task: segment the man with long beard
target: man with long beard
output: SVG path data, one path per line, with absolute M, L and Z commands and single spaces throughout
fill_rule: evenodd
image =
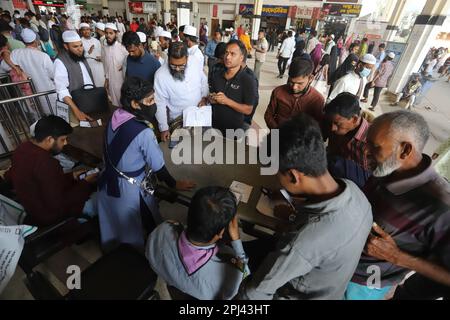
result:
M 355 273 L 347 288 L 346 299 L 373 300 L 384 299 L 405 277 L 408 272 L 415 271 L 420 278 L 428 279 L 445 286 L 450 286 L 450 192 L 449 182 L 437 174 L 433 167 L 431 157 L 422 153 L 430 134 L 429 128 L 423 117 L 418 114 L 405 111 L 399 111 L 385 114 L 375 119 L 367 133 L 368 156 L 372 159 L 374 169 L 373 176 L 363 189 L 371 205 L 375 224 L 369 237 Z
M 117 41 L 118 31 L 116 25 L 112 23 L 107 23 L 105 27 L 106 44 L 103 46 L 102 55 L 102 61 L 104 62 L 105 76 L 106 79 L 105 86 L 106 87 L 113 106 L 121 106 L 120 101 L 120 91 L 125 78 L 123 72 L 123 65 L 128 55 L 127 51 L 123 45 Z
M 59 99 L 68 105 L 75 116 L 79 120 L 93 120 L 93 119 L 80 110 L 72 98 L 71 92 L 75 90 L 80 89 L 85 85 L 93 85 L 93 77 L 91 69 L 84 55 L 83 44 L 79 35 L 74 30 L 68 30 L 63 33 L 62 36 L 64 44 L 64 50 L 61 50 L 57 58 L 54 62 L 54 78 L 56 90 Z
M 169 127 L 173 130 L 182 126 L 182 118 L 183 110 L 188 107 L 200 105 L 205 105 L 208 92 L 208 84 L 206 76 L 203 72 L 199 72 L 199 66 L 197 61 L 189 56 L 186 44 L 179 42 L 172 42 L 169 47 L 168 54 L 170 59 L 155 73 L 155 99 L 157 106 L 156 118 L 161 132 L 161 139 L 166 142 L 170 137 Z M 167 108 L 169 111 L 167 115 Z

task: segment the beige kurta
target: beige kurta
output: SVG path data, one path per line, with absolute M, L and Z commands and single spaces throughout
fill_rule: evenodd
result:
M 108 87 L 109 95 L 114 106 L 121 106 L 120 101 L 120 93 L 121 87 L 124 81 L 124 75 L 122 69 L 124 62 L 128 55 L 127 51 L 122 44 L 117 41 L 112 45 L 104 44 L 102 52 L 102 60 L 104 63 L 105 76 L 109 83 Z

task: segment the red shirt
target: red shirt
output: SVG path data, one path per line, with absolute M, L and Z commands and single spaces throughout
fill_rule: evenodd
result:
M 64 174 L 63 170 L 58 161 L 52 157 L 51 153 L 35 145 L 32 142 L 28 141 L 21 144 L 15 151 L 12 158 L 12 166 L 6 175 L 6 179 L 11 182 L 20 202 L 24 207 L 27 214 L 25 223 L 37 226 L 42 226 L 51 225 L 69 217 L 76 217 L 81 215 L 85 203 L 88 199 L 93 190 L 90 184 L 85 181 L 78 181 L 74 180 L 72 173 Z
M 139 27 L 139 24 L 135 23 L 131 23 L 130 26 L 130 30 L 134 32 L 136 32 Z

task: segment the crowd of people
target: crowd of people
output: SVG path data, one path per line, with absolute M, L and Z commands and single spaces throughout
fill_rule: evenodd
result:
M 53 156 L 61 152 L 74 129 L 64 120 L 48 113 L 36 123 L 33 138 L 15 149 L 11 167 L 6 176 L 27 212 L 26 224 L 41 226 L 51 225 L 66 217 L 98 216 L 102 247 L 108 251 L 122 243 L 130 244 L 144 252 L 153 270 L 168 284 L 197 299 L 340 299 L 436 298 L 450 295 L 450 183 L 433 168 L 433 160 L 441 155 L 428 156 L 423 152 L 431 131 L 423 117 L 407 110 L 386 113 L 374 119 L 366 119 L 361 107 L 372 88 L 375 92 L 371 107 L 375 108 L 393 70 L 394 55 L 381 44 L 376 55 L 369 53 L 368 39 L 346 45 L 332 34 L 320 38 L 314 30 L 309 37 L 303 32 L 288 31 L 277 49 L 279 77 L 288 72 L 288 82 L 273 90 L 264 118 L 269 129 L 279 131 L 279 168 L 277 176 L 285 194 L 289 195 L 286 204 L 275 209 L 294 215 L 291 227 L 268 238 L 242 242 L 239 229 L 237 198 L 227 187 L 207 186 L 196 191 L 189 206 L 186 226 L 178 222 L 164 220 L 151 187 L 152 175 L 172 189 L 183 191 L 195 189 L 196 182 L 171 176 L 158 141 L 168 142 L 170 148 L 175 147 L 174 131 L 183 126 L 183 110 L 192 106 L 212 105 L 212 127 L 225 134 L 227 130 L 248 129 L 259 102 L 259 80 L 267 52 L 272 50 L 275 33 L 260 31 L 256 43 L 251 42 L 246 28 L 214 30 L 211 39 L 204 39 L 209 32 L 205 24 L 199 31 L 193 26 L 158 25 L 155 21 L 133 20 L 128 27 L 121 18 L 84 17 L 77 31 L 66 18 L 49 15 L 45 24 L 43 17 L 29 13 L 23 18 L 3 12 L 0 21 L 2 67 L 21 76 L 30 74 L 39 92 L 56 89 L 57 98 L 67 104 L 77 120 L 92 120 L 77 101 L 74 92 L 87 85 L 106 88 L 110 103 L 115 108 L 105 134 L 102 172 L 80 179 L 80 171 L 65 173 Z M 411 106 L 420 87 L 419 75 L 414 75 L 397 99 L 408 99 Z M 325 96 L 312 85 L 323 81 L 331 88 Z M 246 63 L 252 53 L 256 57 L 253 71 Z M 42 29 L 55 30 L 56 36 L 45 38 Z M 283 195 L 273 189 L 269 195 L 274 201 Z M 402 284 L 410 271 L 416 272 Z M 45 51 L 48 42 L 54 51 Z M 448 153 L 448 145 L 438 153 Z

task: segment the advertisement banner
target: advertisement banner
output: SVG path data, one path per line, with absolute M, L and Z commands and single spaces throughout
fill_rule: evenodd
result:
M 25 0 L 13 0 L 12 3 L 13 3 L 13 7 L 16 9 L 21 9 L 25 10 L 28 9 L 27 6 L 27 4 Z
M 144 13 L 143 4 L 142 2 L 129 2 L 129 7 L 130 13 L 137 14 L 142 14 Z
M 354 4 L 337 4 L 325 3 L 322 8 L 322 19 L 326 16 L 333 16 L 350 17 L 352 18 L 359 17 L 360 13 L 361 13 L 362 5 Z
M 263 4 L 262 12 L 262 16 L 265 17 L 276 17 L 285 18 L 288 16 L 289 6 L 264 5 Z M 239 14 L 243 16 L 252 16 L 254 11 L 254 5 L 252 4 L 241 4 L 239 7 Z

